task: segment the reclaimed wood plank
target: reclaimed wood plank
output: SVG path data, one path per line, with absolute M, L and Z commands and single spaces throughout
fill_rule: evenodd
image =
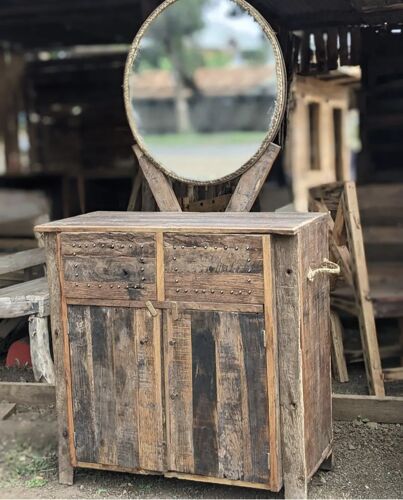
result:
M 273 491 L 279 491 L 282 486 L 282 462 L 280 444 L 280 415 L 279 394 L 278 371 L 278 351 L 277 328 L 277 314 L 275 296 L 274 290 L 276 289 L 275 278 L 275 272 L 273 266 L 272 236 L 262 236 L 264 266 L 263 270 L 264 284 L 264 324 L 266 340 L 266 345 L 268 401 L 269 454 L 270 482 L 270 486 Z
M 0 257 L 0 275 L 17 271 L 39 265 L 44 264 L 46 259 L 45 252 L 44 248 L 35 248 L 35 249 L 23 251 Z
M 88 307 L 84 306 L 69 306 L 67 311 L 68 315 L 68 330 L 71 358 L 72 394 L 75 439 L 75 451 L 77 459 L 81 461 L 92 462 L 98 462 L 98 457 L 97 452 L 98 444 L 96 437 L 96 424 L 93 411 L 94 399 L 94 392 L 91 386 L 94 384 L 94 375 L 91 362 L 92 354 L 92 343 L 89 338 L 91 334 L 90 315 L 90 311 Z
M 105 232 L 101 226 L 98 232 L 89 233 L 85 231 L 85 227 L 81 227 L 81 231 L 72 233 L 68 232 L 63 232 L 60 237 L 61 239 L 61 252 L 64 257 L 96 257 L 105 258 L 109 257 L 118 258 L 118 257 L 155 258 L 155 243 L 154 234 L 144 232 L 133 234 L 129 231 Z
M 247 391 L 244 378 L 241 372 L 241 363 L 243 364 L 240 341 L 240 328 L 237 316 L 230 313 L 218 313 L 217 317 L 216 334 L 217 391 L 217 437 L 218 441 L 219 477 L 224 477 L 234 480 L 243 480 L 244 468 L 244 448 L 245 444 L 244 440 L 248 440 L 248 436 L 244 432 L 243 420 L 249 417 L 242 412 L 242 398 L 246 396 Z
M 269 483 L 270 460 L 269 429 L 270 422 L 268 416 L 268 392 L 264 322 L 263 315 L 249 314 L 240 314 L 239 319 L 243 353 L 244 372 L 246 391 L 246 408 L 242 410 L 248 413 L 248 418 L 243 418 L 244 428 L 244 436 L 250 436 L 249 446 L 244 451 L 245 456 L 250 455 L 249 467 L 244 469 L 243 480 L 250 482 L 263 483 Z
M 67 385 L 64 364 L 64 342 L 66 342 L 62 317 L 62 301 L 58 262 L 58 249 L 57 236 L 54 234 L 49 234 L 44 237 L 46 252 L 47 269 L 49 284 L 49 291 L 51 299 L 50 308 L 52 340 L 55 367 L 56 391 L 56 401 L 58 436 L 59 478 L 60 484 L 73 484 L 73 469 L 69 452 L 69 440 L 72 429 L 68 426 L 67 394 Z M 41 387 L 46 387 L 42 383 Z
M 167 319 L 167 336 L 166 361 L 168 368 L 168 379 L 169 393 L 166 400 L 167 408 L 169 415 L 169 430 L 168 469 L 183 472 L 194 472 L 193 429 L 192 384 L 192 353 L 191 320 L 189 313 L 183 313 L 175 320 L 170 313 Z
M 301 331 L 302 315 L 301 284 L 299 280 L 299 238 L 274 238 L 273 257 L 274 261 L 273 266 L 276 270 L 276 283 L 275 298 L 278 310 L 283 312 L 277 319 L 279 359 L 279 390 L 281 413 L 281 440 L 283 472 L 283 478 L 286 498 L 307 498 L 307 468 L 305 450 L 305 435 L 302 362 Z M 289 335 L 290 330 L 295 334 Z
M 331 445 L 333 437 L 332 433 L 331 396 L 331 370 L 330 361 L 331 347 L 330 326 L 329 275 L 320 272 L 312 282 L 306 279 L 310 268 L 314 269 L 320 268 L 329 251 L 328 242 L 328 224 L 323 221 L 313 225 L 307 230 L 302 230 L 300 236 L 299 260 L 300 264 L 300 280 L 301 294 L 299 300 L 301 304 L 301 346 L 304 407 L 304 432 L 307 475 L 311 477 L 325 458 L 330 452 L 325 452 Z
M 271 143 L 262 155 L 241 177 L 228 204 L 225 212 L 249 212 L 252 208 L 269 173 L 281 149 L 278 145 Z
M 141 468 L 147 470 L 162 471 L 164 464 L 164 447 L 163 442 L 164 438 L 162 424 L 163 420 L 162 413 L 162 378 L 160 362 L 161 358 L 161 312 L 154 318 L 147 310 L 139 309 L 135 311 L 135 324 L 137 344 L 138 388 L 138 417 L 139 427 L 138 431 L 139 447 L 139 464 Z
M 339 318 L 338 314 L 331 310 L 330 319 L 331 330 L 332 340 L 332 368 L 333 374 L 336 380 L 340 382 L 348 382 L 349 380 L 346 361 L 344 353 L 343 338 L 343 330 L 340 318 Z
M 138 146 L 134 146 L 133 149 L 143 173 L 145 179 L 146 179 L 160 211 L 167 212 L 182 212 L 181 208 L 174 191 L 165 174 L 158 168 L 153 165 L 151 161 L 148 160 Z
M 0 421 L 7 419 L 15 410 L 16 408 L 16 403 L 0 403 Z
M 337 394 L 333 394 L 333 415 L 335 420 L 342 421 L 353 421 L 359 417 L 363 418 L 367 418 L 371 421 L 383 423 L 403 424 L 403 397 L 396 397 L 388 396 L 384 397 L 351 395 Z
M 263 290 L 263 280 L 261 274 L 257 274 L 205 273 L 166 273 L 165 277 L 166 289 L 166 296 L 167 300 L 174 300 L 179 302 L 186 301 L 197 301 L 201 302 L 226 303 L 262 304 L 264 295 Z
M 217 429 L 217 395 L 215 330 L 218 320 L 218 312 L 198 312 L 192 311 L 191 316 L 192 370 L 193 425 L 194 469 L 195 474 L 206 476 L 214 476 L 218 474 L 218 452 Z
M 137 358 L 136 342 L 133 322 L 135 313 L 132 309 L 112 308 L 112 314 L 113 328 L 110 334 L 113 338 L 114 347 L 113 352 L 113 365 L 115 386 L 116 408 L 116 465 L 136 470 L 139 466 L 138 421 L 137 401 L 138 395 Z
M 117 461 L 116 458 L 116 410 L 115 385 L 113 369 L 114 345 L 112 341 L 113 321 L 110 308 L 94 307 L 90 307 L 90 313 L 92 344 L 92 354 L 94 385 L 94 393 L 95 431 L 98 455 L 96 462 L 107 464 L 115 465 Z
M 360 327 L 361 341 L 363 346 L 365 363 L 367 375 L 370 391 L 377 396 L 385 396 L 385 391 L 382 376 L 382 370 L 379 351 L 373 307 L 370 298 L 370 291 L 361 226 L 358 201 L 354 182 L 348 182 L 344 184 L 344 189 L 341 200 L 344 208 L 347 237 L 349 248 L 351 253 L 355 288 L 354 287 Z
M 142 283 L 155 283 L 155 258 L 151 257 L 136 259 L 132 257 L 108 257 L 104 258 L 89 256 L 87 257 L 67 257 L 63 259 L 64 277 L 66 282 L 88 283 L 95 282 L 99 282 L 107 284 L 115 282 Z
M 224 214 L 216 213 L 196 213 L 184 212 L 178 219 L 177 214 L 169 213 L 122 212 L 95 212 L 40 225 L 35 227 L 36 232 L 49 232 L 62 231 L 84 233 L 95 233 L 101 231 L 114 233 L 131 233 L 135 239 L 137 233 L 154 232 L 158 231 L 187 233 L 191 232 L 206 233 L 217 233 L 221 234 L 230 233 L 240 234 L 245 233 L 266 233 L 295 235 L 299 229 L 317 218 L 323 217 L 323 214 L 301 213 L 246 213 L 228 212 Z
M 29 323 L 30 351 L 33 371 L 36 381 L 44 380 L 48 383 L 53 384 L 55 383 L 55 374 L 53 361 L 51 357 L 49 338 L 48 321 L 48 317 L 29 316 Z

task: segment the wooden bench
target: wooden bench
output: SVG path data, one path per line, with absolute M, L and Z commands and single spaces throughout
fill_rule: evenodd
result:
M 46 276 L 8 286 L 0 289 L 0 336 L 4 337 L 8 335 L 19 318 L 28 316 L 31 357 L 34 375 L 36 380 L 43 380 L 49 383 L 54 383 L 54 367 L 50 352 L 48 322 L 50 312 L 49 305 L 49 292 Z M 0 276 L 10 273 L 31 268 L 45 263 L 45 253 L 43 248 L 38 248 L 0 257 Z

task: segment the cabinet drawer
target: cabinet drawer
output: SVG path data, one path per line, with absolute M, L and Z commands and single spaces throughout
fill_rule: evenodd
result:
M 249 303 L 260 304 L 264 302 L 263 267 L 262 238 L 258 236 L 242 235 L 190 235 L 168 234 L 164 236 L 165 274 L 165 295 L 168 300 L 225 303 Z
M 135 300 L 156 298 L 156 253 L 155 236 L 151 234 L 101 233 L 62 233 L 61 238 L 61 249 L 64 293 L 66 297 L 83 298 L 127 299 Z

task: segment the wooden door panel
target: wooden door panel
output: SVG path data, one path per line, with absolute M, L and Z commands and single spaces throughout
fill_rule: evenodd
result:
M 260 483 L 269 483 L 269 433 L 266 354 L 263 329 L 264 321 L 263 314 L 208 311 L 185 311 L 175 320 L 167 313 L 167 330 L 166 357 L 169 392 L 167 406 L 169 448 L 168 467 L 175 471 Z
M 161 315 L 153 318 L 147 310 L 141 309 L 89 306 L 68 306 L 68 326 L 70 345 L 73 411 L 76 457 L 79 462 L 98 463 L 132 469 L 163 471 L 163 427 L 161 392 L 160 361 Z

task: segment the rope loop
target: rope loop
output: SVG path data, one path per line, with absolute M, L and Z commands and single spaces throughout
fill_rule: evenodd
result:
M 340 267 L 338 264 L 331 261 L 326 258 L 325 258 L 320 268 L 314 269 L 309 268 L 307 279 L 312 282 L 313 282 L 317 274 L 323 273 L 324 274 L 328 274 L 339 275 L 340 273 Z

